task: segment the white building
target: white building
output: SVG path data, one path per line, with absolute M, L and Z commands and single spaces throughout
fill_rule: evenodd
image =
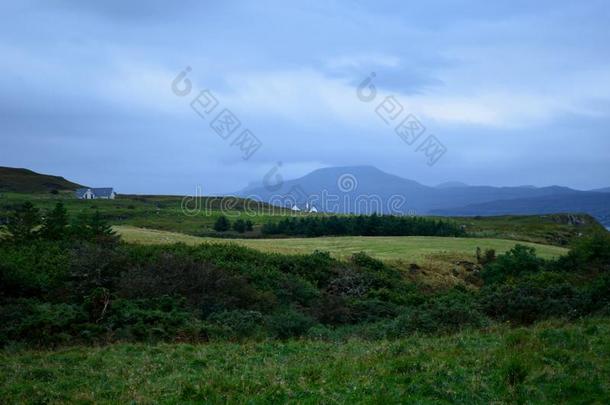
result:
M 115 199 L 116 194 L 112 188 L 79 188 L 75 193 L 77 198 L 80 199 L 90 200 L 91 199 Z

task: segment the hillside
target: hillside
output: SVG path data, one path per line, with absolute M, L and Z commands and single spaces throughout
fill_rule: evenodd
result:
M 316 170 L 300 178 L 286 181 L 279 187 L 266 187 L 254 185 L 240 191 L 235 195 L 278 204 L 291 204 L 296 201 L 300 206 L 310 202 L 323 212 L 369 214 L 376 212 L 395 214 L 440 215 L 485 215 L 518 214 L 582 213 L 590 214 L 607 225 L 610 217 L 610 205 L 606 202 L 609 195 L 601 192 L 580 191 L 560 186 L 537 187 L 531 186 L 503 187 L 487 186 L 469 186 L 463 183 L 455 182 L 444 183 L 432 188 L 417 182 L 384 172 L 372 166 L 353 166 L 349 167 L 331 167 Z M 499 201 L 508 201 L 501 210 L 490 210 L 482 204 L 490 203 L 492 207 Z M 514 208 L 511 204 L 517 201 L 522 205 Z M 467 206 L 468 210 L 459 209 Z
M 458 216 L 490 216 L 514 214 L 519 215 L 566 213 L 572 212 L 573 213 L 581 212 L 590 214 L 607 227 L 610 226 L 610 193 L 592 192 L 580 192 L 562 196 L 554 195 L 534 198 L 503 200 L 499 200 L 485 203 L 469 205 L 463 207 L 457 208 L 434 210 L 430 212 L 435 215 Z
M 61 191 L 72 191 L 83 186 L 69 181 L 62 177 L 37 173 L 28 169 L 20 168 L 0 167 L 0 192 L 35 193 L 47 193 L 54 190 Z

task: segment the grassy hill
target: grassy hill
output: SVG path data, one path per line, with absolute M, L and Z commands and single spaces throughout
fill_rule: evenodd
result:
M 37 173 L 27 169 L 20 168 L 0 167 L 0 192 L 35 193 L 48 193 L 54 190 L 59 191 L 73 191 L 82 186 L 78 184 L 69 181 L 59 176 L 55 176 Z
M 473 270 L 467 263 L 476 263 L 476 249 L 494 249 L 499 255 L 515 247 L 516 241 L 488 238 L 407 237 L 359 237 L 355 236 L 335 237 L 266 239 L 246 239 L 240 238 L 222 239 L 206 237 L 198 237 L 179 233 L 126 226 L 115 226 L 115 230 L 128 242 L 142 244 L 159 244 L 182 243 L 193 245 L 204 243 L 234 243 L 262 251 L 284 254 L 307 254 L 316 251 L 324 251 L 339 259 L 347 259 L 355 253 L 364 252 L 375 258 L 385 261 L 397 268 L 403 269 L 411 280 L 433 288 L 445 288 L 457 285 L 473 286 L 471 276 Z M 546 259 L 555 258 L 568 253 L 567 249 L 561 247 L 525 242 L 519 243 L 535 248 L 538 255 Z M 412 271 L 412 264 L 417 264 L 419 268 Z
M 199 210 L 186 215 L 182 207 L 184 198 L 180 196 L 159 196 L 121 195 L 115 200 L 78 200 L 71 194 L 62 194 L 56 195 L 44 194 L 4 193 L 0 197 L 0 223 L 17 207 L 25 201 L 31 201 L 43 211 L 52 209 L 58 201 L 62 200 L 71 216 L 83 210 L 98 210 L 111 224 L 119 226 L 129 226 L 167 231 L 195 236 L 216 236 L 240 238 L 259 238 L 262 225 L 270 221 L 279 221 L 289 215 L 325 215 L 296 213 L 264 203 L 236 198 L 202 197 L 196 203 Z M 442 218 L 452 220 L 464 227 L 469 235 L 486 238 L 506 239 L 561 246 L 567 246 L 575 239 L 604 228 L 592 217 L 587 215 L 577 215 L 559 214 L 522 216 Z M 238 218 L 251 220 L 254 224 L 254 231 L 242 235 L 230 232 L 219 235 L 214 232 L 213 225 L 217 218 L 224 213 L 232 222 Z
M 286 254 L 298 254 L 311 253 L 316 250 L 326 251 L 338 258 L 349 258 L 353 253 L 363 252 L 382 260 L 408 260 L 414 263 L 422 262 L 431 256 L 447 254 L 454 254 L 474 259 L 476 248 L 487 249 L 495 249 L 498 254 L 503 253 L 515 246 L 515 241 L 489 238 L 461 238 L 406 236 L 376 237 L 353 236 L 337 237 L 266 239 L 225 239 L 197 237 L 177 233 L 124 226 L 114 227 L 127 242 L 147 244 L 182 243 L 192 244 L 216 242 L 235 243 L 263 251 Z M 566 254 L 568 250 L 560 247 L 526 242 L 521 243 L 535 248 L 540 257 L 547 259 Z
M 269 342 L 147 345 L 141 344 L 120 344 L 104 347 L 79 347 L 54 351 L 0 351 L 0 397 L 7 403 L 272 403 L 465 403 L 469 404 L 510 403 L 608 403 L 610 399 L 610 319 L 600 318 L 573 323 L 547 322 L 528 328 L 512 329 L 506 326 L 497 326 L 485 331 L 466 331 L 450 336 L 433 337 L 417 335 L 394 341 L 322 341 L 314 339 Z

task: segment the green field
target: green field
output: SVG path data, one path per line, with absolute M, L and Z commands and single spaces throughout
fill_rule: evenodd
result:
M 114 225 L 139 227 L 162 230 L 197 236 L 214 236 L 213 225 L 217 218 L 224 213 L 232 221 L 240 218 L 251 220 L 254 224 L 254 231 L 243 235 L 229 232 L 223 236 L 244 237 L 260 237 L 260 227 L 265 223 L 278 221 L 288 216 L 319 215 L 325 214 L 298 214 L 265 204 L 235 198 L 201 197 L 196 204 L 201 209 L 193 215 L 186 215 L 182 209 L 183 196 L 150 196 L 124 195 L 114 200 L 76 200 L 72 193 L 63 192 L 57 195 L 45 193 L 32 194 L 0 193 L 0 218 L 8 217 L 13 210 L 25 201 L 32 201 L 34 205 L 44 211 L 51 210 L 58 201 L 64 203 L 71 217 L 84 210 L 93 211 L 98 210 L 104 218 Z M 521 216 L 449 218 L 464 227 L 470 235 L 485 238 L 518 240 L 566 247 L 575 238 L 604 228 L 591 217 L 586 215 L 577 216 L 585 223 L 578 225 L 570 224 L 567 215 L 543 215 L 541 216 Z
M 338 258 L 346 258 L 355 253 L 364 252 L 379 259 L 393 261 L 406 261 L 414 263 L 423 264 L 431 258 L 460 256 L 474 260 L 477 246 L 483 249 L 495 249 L 497 253 L 503 253 L 515 246 L 516 241 L 488 238 L 413 237 L 406 236 L 402 237 L 328 237 L 306 238 L 264 239 L 225 239 L 196 237 L 177 233 L 127 226 L 116 226 L 115 228 L 127 242 L 147 244 L 159 244 L 180 242 L 189 244 L 208 243 L 235 243 L 263 251 L 287 254 L 304 253 L 310 253 L 316 250 L 326 251 Z M 519 242 L 535 248 L 540 257 L 547 258 L 557 257 L 567 253 L 567 249 L 559 247 L 525 242 Z
M 591 319 L 573 324 L 547 322 L 528 329 L 511 329 L 501 326 L 489 331 L 465 332 L 445 337 L 411 337 L 395 341 L 363 341 L 333 342 L 309 340 L 274 342 L 145 345 L 141 344 L 120 344 L 104 347 L 81 347 L 52 351 L 0 351 L 0 403 L 104 403 L 287 403 L 459 403 L 470 404 L 511 403 L 608 403 L 610 399 L 610 319 Z

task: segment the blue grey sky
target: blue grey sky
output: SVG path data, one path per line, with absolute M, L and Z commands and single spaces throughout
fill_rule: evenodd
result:
M 188 194 L 201 184 L 205 193 L 233 192 L 261 179 L 279 161 L 284 178 L 298 177 L 320 167 L 365 164 L 430 185 L 448 181 L 497 185 L 562 185 L 584 189 L 610 186 L 610 2 L 606 0 L 574 1 L 489 1 L 477 0 L 385 1 L 163 1 L 121 1 L 16 0 L 0 2 L 0 165 L 29 168 L 93 186 L 113 186 L 122 193 Z M 432 168 L 423 154 L 401 140 L 375 112 L 378 102 L 391 95 L 410 113 L 444 144 L 448 151 Z M 219 102 L 219 108 L 227 108 L 261 141 L 262 147 L 247 161 L 231 139 L 223 140 L 209 127 L 212 117 L 200 118 L 188 104 L 202 89 L 209 89 Z M 173 79 L 189 65 L 192 94 L 180 98 L 170 90 Z M 372 71 L 378 99 L 366 104 L 355 95 L 357 87 Z

